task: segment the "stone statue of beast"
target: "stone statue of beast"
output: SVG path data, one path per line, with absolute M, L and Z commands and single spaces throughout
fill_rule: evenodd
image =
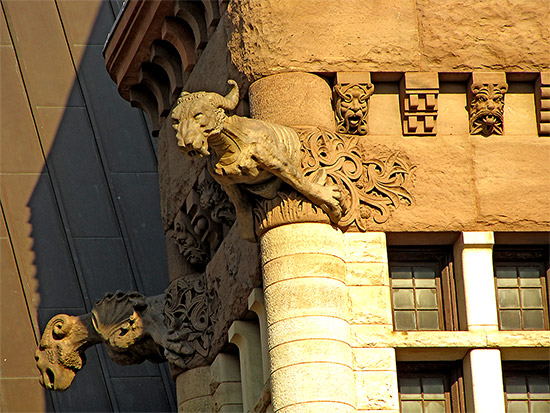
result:
M 214 179 L 220 184 L 235 206 L 241 236 L 248 240 L 255 240 L 252 209 L 252 203 L 249 198 L 249 193 L 268 199 L 274 198 L 283 181 L 288 184 L 326 212 L 334 223 L 338 222 L 342 214 L 340 202 L 341 193 L 336 185 L 326 185 L 326 173 L 321 169 L 312 177 L 306 177 L 300 169 L 301 154 L 299 136 L 292 128 L 234 115 L 228 117 L 225 111 L 234 110 L 239 101 L 239 90 L 235 81 L 229 80 L 232 90 L 225 97 L 215 93 L 203 92 L 190 93 L 183 92 L 172 112 L 173 127 L 176 131 L 177 140 L 180 150 L 190 156 L 209 156 L 209 170 Z

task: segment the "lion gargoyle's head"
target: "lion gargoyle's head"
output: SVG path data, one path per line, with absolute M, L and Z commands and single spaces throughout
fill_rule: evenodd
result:
M 219 135 L 222 130 L 225 117 L 225 110 L 233 110 L 237 106 L 239 99 L 239 91 L 237 83 L 230 79 L 228 82 L 232 86 L 232 90 L 224 97 L 216 93 L 204 92 L 194 92 L 196 93 L 183 92 L 171 114 L 173 127 L 176 131 L 178 146 L 180 150 L 190 156 L 209 156 L 209 150 L 208 139 L 215 136 Z
M 98 341 L 91 332 L 90 318 L 86 316 L 77 317 L 60 314 L 53 317 L 48 323 L 40 341 L 38 349 L 35 354 L 36 364 L 41 374 L 40 383 L 48 389 L 63 391 L 69 387 L 78 371 L 84 366 L 85 362 L 84 350 Z
M 507 85 L 491 84 L 473 84 L 470 89 L 471 94 L 469 110 L 470 116 L 470 134 L 481 134 L 484 136 L 488 136 L 492 134 L 502 135 L 503 131 L 504 97 L 507 90 Z

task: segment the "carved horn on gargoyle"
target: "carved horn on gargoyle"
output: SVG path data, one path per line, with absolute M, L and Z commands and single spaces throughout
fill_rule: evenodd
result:
M 214 93 L 210 93 L 207 95 L 211 102 L 217 107 L 221 108 L 225 110 L 234 110 L 239 102 L 239 89 L 237 83 L 233 80 L 229 79 L 227 83 L 231 85 L 232 87 L 231 91 L 224 97 L 218 94 Z
M 237 106 L 239 98 L 238 87 L 235 81 L 229 80 L 232 89 L 226 97 L 210 92 L 197 92 L 190 94 L 184 93 L 171 114 L 179 150 L 190 156 L 209 156 L 208 168 L 212 176 L 221 186 L 235 207 L 239 228 L 242 238 L 255 241 L 254 222 L 252 211 L 255 199 L 273 199 L 283 183 L 289 185 L 327 213 L 333 223 L 338 223 L 342 215 L 342 194 L 339 186 L 327 181 L 323 171 L 306 177 L 301 169 L 301 144 L 297 131 L 290 127 L 238 116 L 228 116 L 218 110 L 232 109 Z
M 84 351 L 91 346 L 101 342 L 101 338 L 93 328 L 91 321 L 91 314 L 85 314 L 81 316 L 69 316 L 65 314 L 58 314 L 49 321 L 44 331 L 35 355 L 36 364 L 41 374 L 39 381 L 45 388 L 62 391 L 66 390 L 70 385 L 76 374 L 84 365 L 86 360 Z

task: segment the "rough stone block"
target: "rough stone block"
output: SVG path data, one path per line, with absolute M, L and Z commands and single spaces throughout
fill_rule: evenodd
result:
M 298 277 L 303 278 L 317 278 L 330 279 L 343 282 L 345 271 L 345 263 L 340 259 L 330 255 L 324 255 L 312 253 L 305 253 L 281 257 L 270 261 L 263 266 L 264 282 L 264 288 L 267 288 L 273 284 L 283 281 L 287 281 Z
M 392 325 L 392 313 L 390 292 L 390 288 L 385 286 L 354 286 L 349 288 L 349 293 L 352 311 L 351 322 L 355 324 L 365 323 L 370 325 L 373 324 Z
M 210 398 L 211 392 L 210 385 L 211 379 L 210 370 L 210 366 L 206 366 L 188 370 L 177 376 L 176 381 L 177 399 L 180 406 L 189 401 L 192 401 L 201 398 L 208 399 L 208 404 L 210 404 Z
M 326 81 L 321 77 L 308 73 L 290 72 L 265 77 L 251 84 L 249 91 L 251 116 L 256 119 L 288 126 L 304 126 L 309 125 L 324 128 L 331 131 L 335 131 L 334 115 L 331 105 L 331 91 Z
M 391 372 L 385 371 L 355 371 L 356 380 L 357 402 L 357 409 L 388 410 L 399 410 L 399 401 L 397 381 L 397 374 L 395 371 Z
M 268 327 L 269 334 L 268 339 L 269 348 L 271 349 L 280 344 L 297 340 L 316 339 L 327 339 L 349 341 L 350 327 L 347 321 L 340 318 L 316 316 L 303 317 L 283 320 Z M 276 341 L 273 340 L 276 336 Z
M 352 379 L 353 371 L 347 366 L 341 364 L 327 363 L 312 363 L 308 364 L 300 364 L 282 368 L 274 372 L 271 377 L 272 382 L 274 409 L 277 410 L 283 407 L 300 403 L 323 402 L 327 401 L 345 404 L 353 406 L 353 401 L 355 398 L 355 389 L 351 386 L 343 385 L 349 383 L 350 378 Z M 300 380 L 298 385 L 296 380 Z M 277 388 L 278 393 L 274 393 Z
M 300 223 L 276 227 L 266 232 L 260 240 L 262 265 L 276 258 L 296 254 L 312 253 L 333 255 L 339 257 L 344 258 L 345 254 L 342 232 L 327 224 L 311 223 Z
M 341 282 L 326 278 L 319 278 L 315 279 L 309 278 L 304 279 L 299 278 L 273 284 L 265 288 L 265 298 L 266 302 L 272 304 L 267 306 L 267 319 L 269 325 L 290 318 L 308 316 L 317 316 L 338 317 L 346 320 L 349 316 L 349 301 L 346 286 Z
M 340 363 L 352 367 L 351 352 L 350 345 L 341 341 L 322 339 L 312 339 L 310 340 L 302 340 L 284 343 L 275 347 L 270 350 L 271 370 L 274 371 L 289 366 L 304 363 L 321 363 L 325 362 Z
M 347 263 L 359 262 L 364 263 L 387 263 L 386 235 L 381 232 L 367 232 L 363 233 L 359 232 L 346 232 L 344 236 L 346 248 L 346 257 L 345 259 Z
M 359 347 L 363 348 L 384 347 L 390 347 L 393 345 L 392 334 L 393 326 L 389 325 L 377 325 L 355 324 L 350 324 L 351 339 L 350 343 L 353 348 Z
M 395 371 L 396 367 L 396 356 L 394 348 L 354 348 L 352 353 L 353 355 L 353 366 L 354 370 L 371 371 Z
M 349 286 L 389 286 L 389 278 L 388 263 L 354 263 L 356 262 L 346 264 L 346 284 Z
M 232 411 L 228 410 L 231 405 L 231 408 L 235 408 L 236 406 L 240 406 L 242 412 L 242 391 L 240 382 L 224 382 L 219 385 L 213 395 L 213 405 L 214 411 Z M 223 410 L 224 406 L 226 409 Z

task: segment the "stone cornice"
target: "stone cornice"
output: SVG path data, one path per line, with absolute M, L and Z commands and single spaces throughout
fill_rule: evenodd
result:
M 182 89 L 183 85 L 216 28 L 223 10 L 228 6 L 225 1 L 208 0 L 188 2 L 180 0 L 153 0 L 149 1 L 129 0 L 112 31 L 104 50 L 107 70 L 113 80 L 117 84 L 120 95 L 133 105 L 149 113 L 154 136 L 158 133 L 161 121 L 168 113 Z

